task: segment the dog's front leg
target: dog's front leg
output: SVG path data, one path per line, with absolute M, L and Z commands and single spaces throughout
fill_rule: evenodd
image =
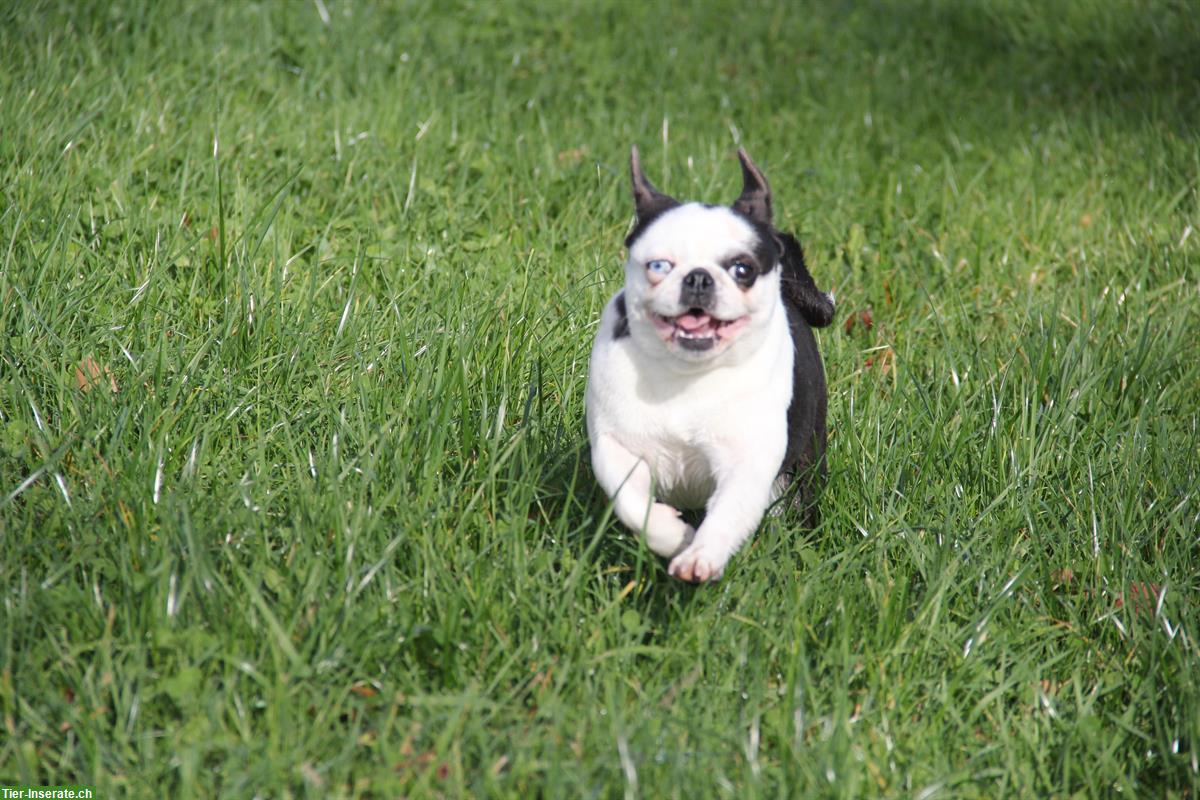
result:
M 744 464 L 720 477 L 716 488 L 707 505 L 707 513 L 690 546 L 673 558 L 668 567 L 669 574 L 686 581 L 699 583 L 720 578 L 729 559 L 756 530 L 772 498 L 774 475 L 761 469 L 761 460 L 756 470 L 753 462 Z
M 614 509 L 617 517 L 626 527 L 634 531 L 644 531 L 646 544 L 657 555 L 668 557 L 679 551 L 693 537 L 694 529 L 679 518 L 679 512 L 672 506 L 654 501 L 652 476 L 647 462 L 629 451 L 609 435 L 601 434 L 592 445 L 593 467 L 597 480 L 608 496 L 614 499 Z

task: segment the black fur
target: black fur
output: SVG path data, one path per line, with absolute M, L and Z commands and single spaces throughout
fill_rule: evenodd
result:
M 801 246 L 793 235 L 772 229 L 772 238 L 780 245 L 781 293 L 786 311 L 794 350 L 792 382 L 792 400 L 787 413 L 788 442 L 780 472 L 790 486 L 795 486 L 794 504 L 803 514 L 807 525 L 814 528 L 818 521 L 817 496 L 826 479 L 826 443 L 827 389 L 822 361 L 812 328 L 829 326 L 834 314 L 834 305 L 829 296 L 819 290 L 807 268 Z
M 613 336 L 614 340 L 618 340 L 629 335 L 629 328 L 626 302 L 623 291 L 616 298 L 615 308 L 617 315 L 617 321 L 614 329 Z
M 826 434 L 827 390 L 822 361 L 814 335 L 802 309 L 785 292 L 784 302 L 794 349 L 792 384 L 792 400 L 787 412 L 788 440 L 784 458 L 779 474 L 785 478 L 789 485 L 798 487 L 793 502 L 802 512 L 809 527 L 815 527 L 818 520 L 817 496 L 826 479 Z
M 805 259 L 801 246 L 794 236 L 787 233 L 775 232 L 775 236 L 782 249 L 781 266 L 781 285 L 784 301 L 795 308 L 809 325 L 816 327 L 826 327 L 831 323 L 835 309 L 832 299 L 818 289 L 806 266 Z

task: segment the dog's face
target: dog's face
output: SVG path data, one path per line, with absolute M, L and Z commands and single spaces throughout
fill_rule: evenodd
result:
M 638 223 L 626 241 L 628 248 L 625 288 L 625 308 L 630 334 L 643 352 L 656 359 L 691 368 L 727 360 L 753 348 L 775 313 L 780 313 L 779 259 L 782 250 L 769 224 L 769 197 L 764 179 L 761 203 L 746 202 L 747 192 L 731 207 L 681 203 L 655 190 L 643 176 L 635 148 L 632 161 L 634 195 Z M 751 196 L 755 193 L 754 177 L 747 177 Z M 762 176 L 749 165 L 759 180 Z
M 742 337 L 752 338 L 755 329 L 765 324 L 780 300 L 777 265 L 779 250 L 769 232 L 757 230 L 748 220 L 723 207 L 710 207 L 692 203 L 669 210 L 650 223 L 631 245 L 626 266 L 626 300 L 631 332 L 643 347 L 693 363 L 714 359 Z

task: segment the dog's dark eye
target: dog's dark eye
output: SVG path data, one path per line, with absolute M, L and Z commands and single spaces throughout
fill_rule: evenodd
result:
M 730 266 L 729 270 L 735 280 L 742 281 L 750 278 L 753 273 L 753 268 L 747 263 L 739 261 Z
M 666 260 L 652 260 L 646 263 L 646 268 L 648 271 L 658 275 L 666 275 L 672 270 L 673 264 Z

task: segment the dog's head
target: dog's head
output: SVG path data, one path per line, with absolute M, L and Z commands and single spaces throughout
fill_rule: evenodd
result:
M 631 153 L 632 183 L 637 222 L 626 240 L 629 255 L 626 263 L 625 306 L 630 333 L 642 349 L 677 363 L 700 365 L 724 357 L 727 352 L 747 352 L 763 337 L 773 315 L 782 313 L 779 264 L 784 248 L 771 225 L 771 195 L 767 181 L 743 149 L 738 151 L 743 173 L 743 192 L 730 207 L 680 202 L 658 191 L 643 174 L 636 146 Z

